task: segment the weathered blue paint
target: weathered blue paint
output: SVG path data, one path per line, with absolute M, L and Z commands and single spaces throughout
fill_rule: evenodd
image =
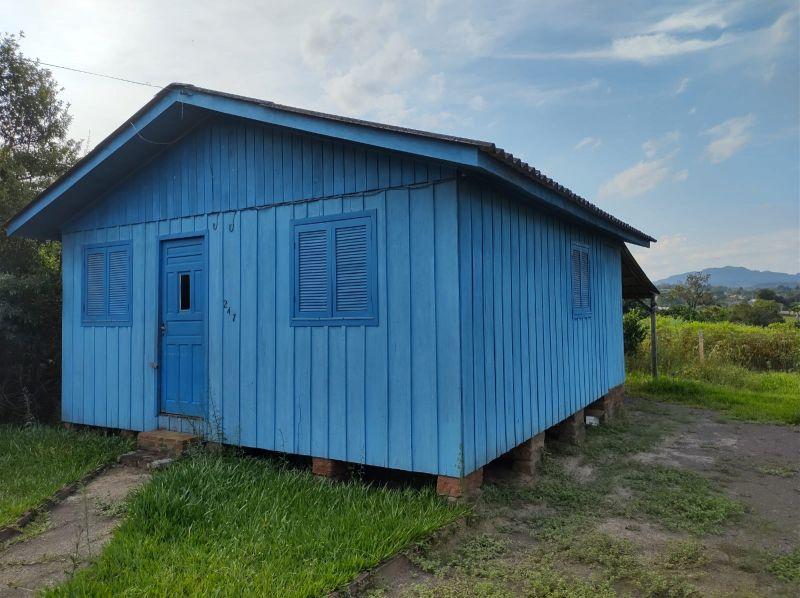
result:
M 459 230 L 461 358 L 463 417 L 464 468 L 467 473 L 483 465 L 604 395 L 609 389 L 624 382 L 620 245 L 526 206 L 517 199 L 486 184 L 463 180 L 459 186 Z M 590 256 L 591 313 L 572 316 L 570 249 L 575 244 L 586 247 Z
M 180 430 L 203 429 L 209 434 L 240 445 L 458 476 L 460 465 L 460 399 L 458 305 L 456 172 L 439 165 L 232 121 L 209 123 L 121 182 L 117 188 L 63 227 L 65 289 L 63 415 L 67 421 L 140 430 L 164 427 Z M 378 314 L 376 326 L 291 326 L 292 222 L 312 216 L 367 213 L 375 217 Z M 160 239 L 166 235 L 189 235 L 206 232 L 208 253 L 207 369 L 208 405 L 204 424 L 162 413 L 159 404 L 159 370 L 166 366 L 159 356 L 159 289 Z M 103 327 L 84 328 L 69 314 L 82 275 L 75 270 L 83 243 L 129 238 L 134 253 L 132 326 L 120 328 L 120 334 Z
M 579 409 L 622 382 L 620 239 L 543 211 L 524 197 L 435 161 L 230 118 L 207 120 L 149 162 L 131 165 L 128 175 L 63 225 L 63 416 L 66 421 L 136 430 L 162 428 L 202 432 L 225 443 L 444 475 L 467 474 Z M 367 214 L 374 219 L 375 321 L 368 325 L 307 325 L 293 320 L 293 223 Z M 182 246 L 204 236 L 203 283 L 192 279 L 192 288 L 204 291 L 203 363 L 193 362 L 190 386 L 179 376 L 172 392 L 168 372 L 184 367 L 179 358 L 170 363 L 159 328 L 173 282 L 161 283 L 168 268 L 162 264 L 165 248 Z M 82 254 L 85 244 L 130 242 L 132 257 L 132 312 L 129 326 L 83 326 L 81 322 Z M 573 318 L 569 253 L 574 242 L 586 246 L 590 257 L 591 314 Z M 194 397 L 189 406 L 161 401 L 177 393 Z M 196 395 L 194 374 L 204 368 L 204 393 Z
M 206 275 L 207 268 L 204 236 L 171 236 L 160 238 L 160 321 L 159 326 L 160 340 L 160 408 L 165 413 L 201 417 L 205 417 L 207 412 L 206 371 L 207 358 L 206 347 L 207 292 Z

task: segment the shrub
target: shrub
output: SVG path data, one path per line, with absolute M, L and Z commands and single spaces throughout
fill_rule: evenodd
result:
M 658 316 L 657 322 L 659 368 L 665 373 L 676 373 L 699 364 L 699 331 L 703 332 L 706 362 L 711 365 L 735 365 L 751 370 L 774 371 L 796 371 L 800 369 L 800 329 L 788 323 L 775 323 L 767 327 L 751 326 L 726 322 L 688 322 L 668 317 Z M 646 370 L 645 351 L 631 358 L 632 369 Z M 644 349 L 649 350 L 649 331 L 645 329 Z
M 643 321 L 642 312 L 635 310 L 631 310 L 624 314 L 623 319 L 623 327 L 624 351 L 626 355 L 635 355 L 638 351 L 647 334 Z

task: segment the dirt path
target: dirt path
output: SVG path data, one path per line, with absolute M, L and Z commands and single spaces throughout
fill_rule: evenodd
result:
M 29 596 L 37 590 L 61 582 L 99 553 L 102 548 L 110 539 L 116 526 L 124 515 L 125 498 L 149 479 L 149 473 L 135 467 L 124 465 L 117 465 L 98 476 L 84 487 L 58 505 L 49 513 L 41 516 L 27 527 L 24 535 L 17 538 L 5 547 L 0 546 L 0 596 Z
M 652 596 L 800 596 L 800 427 L 743 423 L 726 420 L 713 412 L 629 399 L 627 420 L 590 432 L 584 447 L 551 446 L 535 485 L 518 481 L 501 465 L 493 468 L 494 483 L 486 486 L 473 518 L 448 536 L 399 559 L 377 577 L 367 596 L 612 596 L 619 595 Z

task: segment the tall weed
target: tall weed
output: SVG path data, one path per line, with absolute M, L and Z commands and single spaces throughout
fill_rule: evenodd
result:
M 660 315 L 657 319 L 658 355 L 659 367 L 662 372 L 669 374 L 684 374 L 688 369 L 734 365 L 750 370 L 800 372 L 800 329 L 789 323 L 779 323 L 764 327 L 751 326 L 726 322 L 689 322 Z M 639 351 L 629 358 L 629 370 L 647 370 L 649 361 L 650 337 L 649 331 Z M 702 331 L 704 343 L 704 359 L 701 360 L 699 346 L 700 331 Z

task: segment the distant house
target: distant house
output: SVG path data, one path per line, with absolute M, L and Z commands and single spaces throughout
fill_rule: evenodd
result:
M 610 215 L 490 143 L 343 118 L 174 83 L 163 90 L 8 223 L 8 234 L 63 241 L 63 420 L 69 422 L 131 430 L 201 431 L 229 443 L 315 457 L 321 463 L 351 462 L 461 479 L 619 387 L 625 379 L 621 326 L 624 272 L 631 293 L 648 296 L 649 284 L 623 242 L 646 246 L 654 239 Z

